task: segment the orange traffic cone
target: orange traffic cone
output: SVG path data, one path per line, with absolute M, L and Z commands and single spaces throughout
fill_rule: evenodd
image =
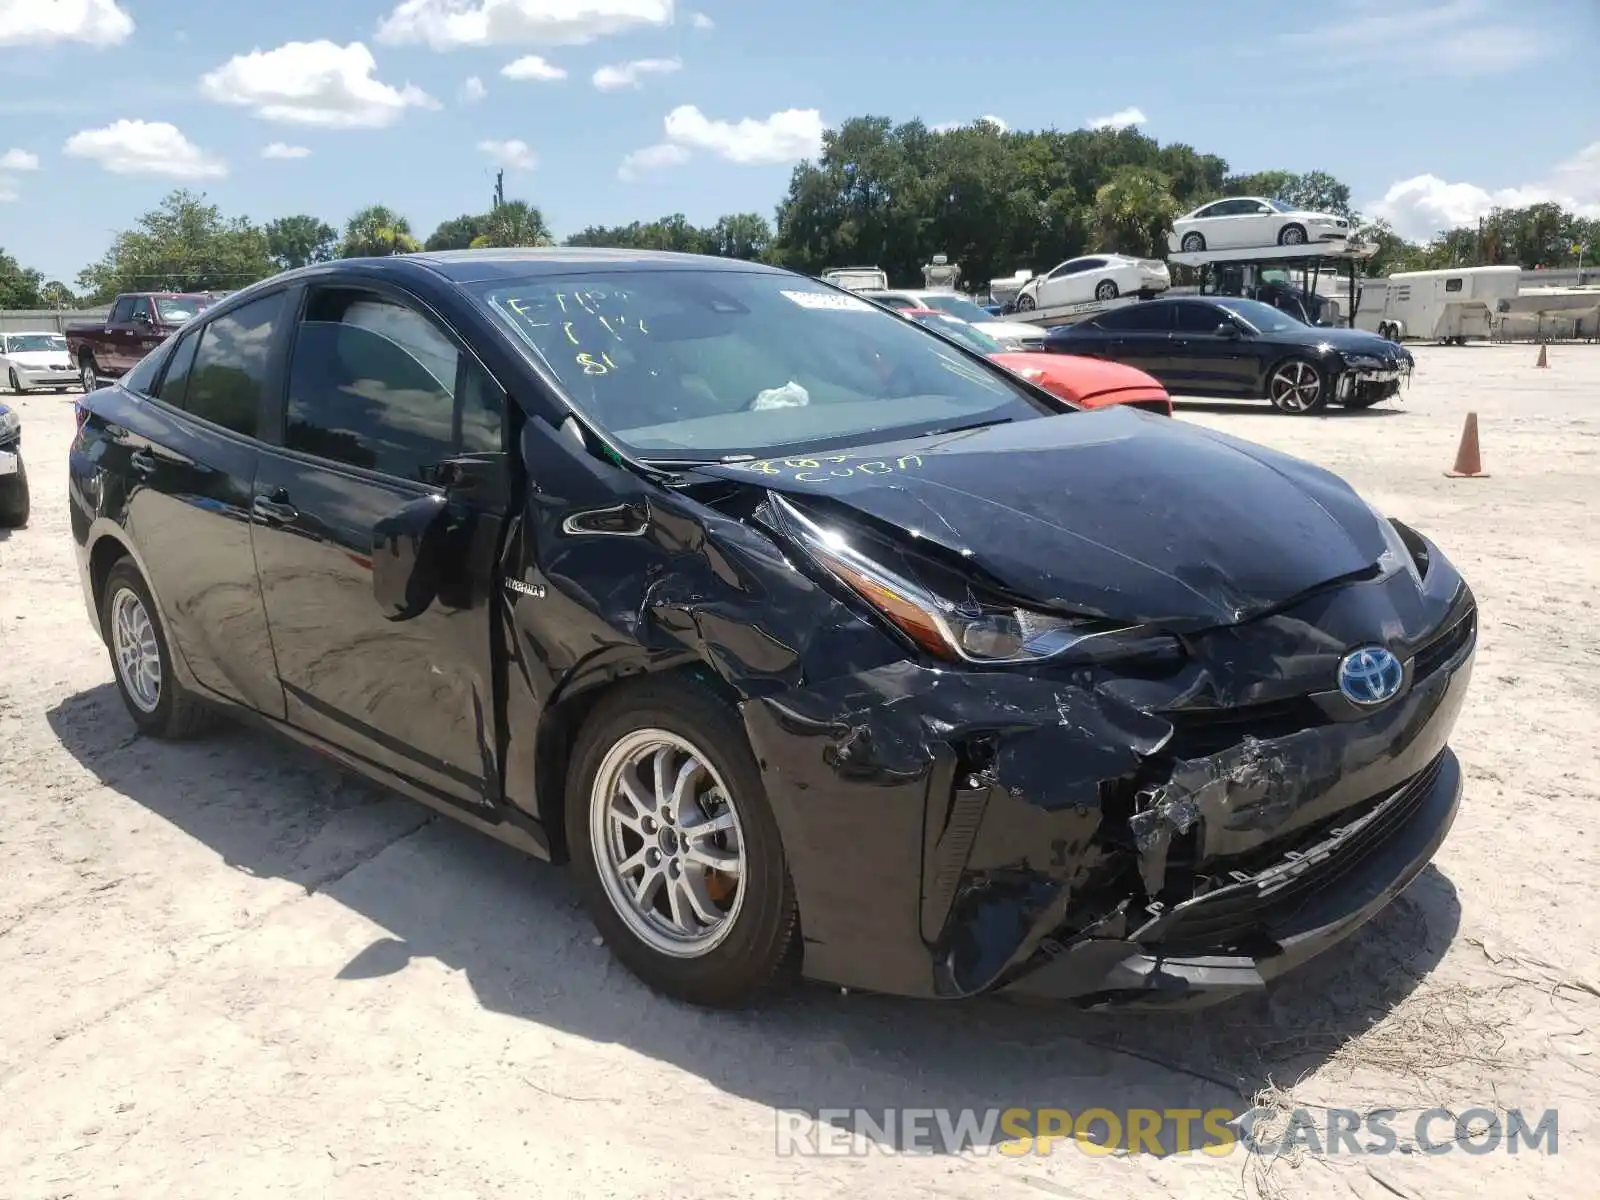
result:
M 1539 352 L 1538 358 L 1535 364 L 1536 368 L 1548 368 L 1547 352 L 1547 348 L 1545 344 L 1541 344 Z
M 1466 416 L 1463 431 L 1453 469 L 1445 472 L 1446 476 L 1452 478 L 1484 478 L 1489 474 L 1482 469 L 1479 444 L 1477 417 L 1475 411 Z

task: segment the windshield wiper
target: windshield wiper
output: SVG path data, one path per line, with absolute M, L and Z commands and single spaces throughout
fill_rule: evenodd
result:
M 941 436 L 976 430 L 1009 423 L 1014 419 L 1010 417 L 1001 417 L 935 430 L 918 436 L 926 437 Z

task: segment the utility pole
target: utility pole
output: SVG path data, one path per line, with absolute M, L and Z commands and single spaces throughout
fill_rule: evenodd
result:
M 504 188 L 504 169 L 497 170 L 496 181 L 493 203 L 493 208 L 497 208 L 505 204 Z

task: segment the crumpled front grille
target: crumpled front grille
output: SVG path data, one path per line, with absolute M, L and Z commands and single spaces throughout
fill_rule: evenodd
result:
M 1270 936 L 1274 927 L 1286 925 L 1309 899 L 1350 873 L 1415 815 L 1438 775 L 1444 759 L 1443 752 L 1406 783 L 1341 816 L 1337 822 L 1267 869 L 1178 906 L 1149 932 L 1151 944 L 1166 956 L 1224 953 Z

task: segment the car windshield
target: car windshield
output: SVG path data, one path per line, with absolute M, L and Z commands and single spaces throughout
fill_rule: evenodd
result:
M 961 342 L 979 353 L 987 355 L 1004 352 L 999 342 L 961 319 L 946 315 L 919 314 L 912 317 L 917 322 L 942 334 Z
M 467 289 L 545 362 L 573 403 L 629 452 L 646 459 L 706 461 L 855 445 L 867 438 L 888 440 L 1058 413 L 986 364 L 867 301 L 788 274 L 723 270 L 658 270 L 485 282 Z
M 157 298 L 155 302 L 158 315 L 163 324 L 180 325 L 192 319 L 211 304 L 210 300 L 202 297 L 182 297 L 180 298 Z
M 1250 299 L 1229 298 L 1215 300 L 1219 306 L 1240 317 L 1258 332 L 1265 333 L 1283 332 L 1302 327 L 1305 323 L 1265 303 Z
M 925 294 L 921 298 L 927 308 L 931 308 L 969 322 L 991 320 L 990 315 L 975 303 L 963 297 L 952 294 Z
M 1269 205 L 1281 213 L 1288 213 L 1298 211 L 1297 207 L 1281 200 L 1273 198 L 1264 201 Z
M 42 333 L 34 334 L 7 335 L 4 339 L 5 351 L 13 353 L 40 352 L 67 352 L 67 344 L 64 336 L 53 334 Z

